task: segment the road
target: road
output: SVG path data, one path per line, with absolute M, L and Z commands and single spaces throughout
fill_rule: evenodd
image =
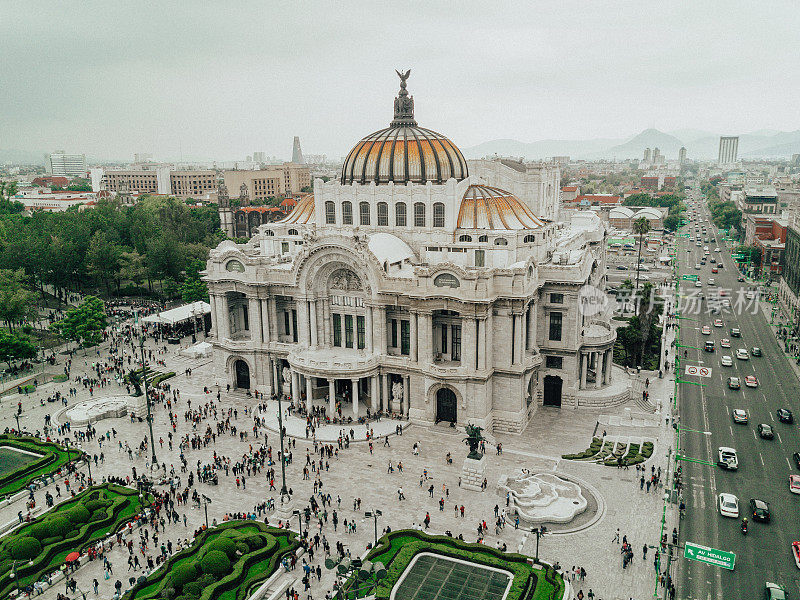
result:
M 800 571 L 793 560 L 790 543 L 800 539 L 800 497 L 789 492 L 788 475 L 800 472 L 790 463 L 792 453 L 800 450 L 798 380 L 761 312 L 746 306 L 744 310 L 736 311 L 737 290 L 747 283 L 737 283 L 738 270 L 721 240 L 717 239 L 724 268 L 712 275 L 710 263 L 695 271 L 703 249 L 683 238 L 678 251 L 681 273 L 697 273 L 704 283 L 703 292 L 709 294 L 708 278 L 713 277 L 721 288 L 731 290 L 731 308 L 713 316 L 704 309 L 697 315 L 684 310 L 684 315 L 701 321 L 681 320 L 680 343 L 700 349 L 708 338 L 715 341 L 715 353 L 689 349 L 684 364 L 699 364 L 713 369 L 711 378 L 703 379 L 687 376 L 681 378 L 706 383 L 706 387 L 683 383 L 679 390 L 681 426 L 710 433 L 681 432 L 681 446 L 684 456 L 715 462 L 718 446 L 729 446 L 738 450 L 739 471 L 724 471 L 718 467 L 682 461 L 686 515 L 681 524 L 680 544 L 688 541 L 736 553 L 735 571 L 731 571 L 679 558 L 676 567 L 677 597 L 687 599 L 739 599 L 762 598 L 765 580 L 785 585 L 790 598 L 800 598 Z M 741 517 L 747 515 L 751 525 L 745 537 L 740 531 L 740 519 L 720 517 L 716 504 L 720 492 L 734 493 L 739 499 Z M 770 504 L 773 521 L 768 524 L 754 522 L 748 512 L 750 498 L 761 498 Z M 749 352 L 754 345 L 761 348 L 764 355 L 745 361 L 735 359 L 736 348 L 746 348 Z M 774 441 L 760 439 L 757 433 L 758 423 L 772 424 L 776 434 Z M 780 407 L 791 408 L 796 420 L 792 425 L 778 422 L 776 411 Z M 731 410 L 743 408 L 749 412 L 749 425 L 733 424 Z M 728 376 L 738 376 L 742 381 L 742 390 L 727 389 Z M 758 388 L 744 387 L 744 378 L 754 374 L 760 383 Z M 720 358 L 725 354 L 733 357 L 733 367 L 721 367 Z M 742 338 L 730 337 L 730 327 L 740 327 Z M 730 338 L 731 349 L 720 348 L 721 338 Z M 711 325 L 711 335 L 702 335 L 700 327 Z M 712 327 L 715 318 L 722 318 L 724 327 Z M 682 230 L 695 234 L 693 222 Z M 703 206 L 700 217 L 708 218 L 708 211 Z M 691 282 L 683 282 L 686 291 L 691 292 Z

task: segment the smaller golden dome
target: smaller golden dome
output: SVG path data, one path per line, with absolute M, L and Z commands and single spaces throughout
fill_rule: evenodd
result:
M 457 222 L 457 229 L 519 230 L 530 229 L 536 229 L 544 226 L 544 222 L 539 218 L 521 201 L 511 193 L 501 189 L 483 185 L 470 185 L 464 194 L 459 211 Z
M 298 199 L 295 207 L 290 214 L 276 223 L 284 224 L 304 224 L 313 223 L 315 219 L 315 209 L 314 194 L 309 194 Z

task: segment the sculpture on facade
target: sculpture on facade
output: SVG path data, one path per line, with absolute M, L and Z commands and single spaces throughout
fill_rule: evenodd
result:
M 391 388 L 393 404 L 398 405 L 402 402 L 404 390 L 403 384 L 400 382 L 394 382 Z
M 283 384 L 284 389 L 290 389 L 291 381 L 291 371 L 288 367 L 284 367 L 282 372 Z
M 141 396 L 143 392 L 142 391 L 140 383 L 140 375 L 133 369 L 129 371 L 128 378 L 130 382 L 134 387 L 134 392 L 132 395 L 136 397 Z
M 469 446 L 470 450 L 467 458 L 478 460 L 482 458 L 483 454 L 479 451 L 480 443 L 486 439 L 481 435 L 482 428 L 471 424 L 467 424 L 465 430 L 466 428 L 467 437 L 462 440 Z
M 400 91 L 394 101 L 394 117 L 393 126 L 398 126 L 402 124 L 411 124 L 416 125 L 414 118 L 414 103 L 413 96 L 408 95 L 406 82 L 410 75 L 411 71 L 410 69 L 404 72 L 396 71 L 400 79 Z

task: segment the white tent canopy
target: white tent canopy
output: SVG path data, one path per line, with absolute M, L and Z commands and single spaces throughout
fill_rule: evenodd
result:
M 207 357 L 211 355 L 212 351 L 212 345 L 207 342 L 200 342 L 181 351 L 181 355 L 188 356 L 194 358 Z
M 146 323 L 154 323 L 172 325 L 205 315 L 211 313 L 211 305 L 203 301 L 199 301 L 155 314 L 144 317 L 142 321 Z

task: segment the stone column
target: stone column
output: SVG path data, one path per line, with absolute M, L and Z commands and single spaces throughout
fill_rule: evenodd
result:
M 368 354 L 373 354 L 373 337 L 374 333 L 373 328 L 373 321 L 372 306 L 365 306 L 365 349 Z
M 313 378 L 309 376 L 305 376 L 306 382 L 306 392 L 307 406 L 309 410 L 313 403 Z
M 371 401 L 371 409 L 373 414 L 379 411 L 379 406 L 379 375 L 374 375 L 369 378 L 370 383 Z
M 477 367 L 480 371 L 486 368 L 486 351 L 487 353 L 486 328 L 487 322 L 486 318 L 479 318 L 476 320 L 477 332 L 477 354 L 478 358 L 477 363 Z
M 273 338 L 271 330 L 271 321 L 269 313 L 269 299 L 260 299 L 261 320 L 263 335 L 263 342 L 267 343 L 271 342 Z
M 353 417 L 357 419 L 359 408 L 358 406 L 359 402 L 359 378 L 351 378 L 352 388 L 352 397 Z
M 218 316 L 216 302 L 216 297 L 213 295 L 209 295 L 209 303 L 211 307 L 212 322 L 212 326 L 213 336 L 218 338 L 217 330 L 218 326 Z
M 383 378 L 382 399 L 382 403 L 383 409 L 390 412 L 393 411 L 394 407 L 390 406 L 391 396 L 391 391 L 390 387 L 391 377 L 389 373 L 384 373 Z
M 276 300 L 274 296 L 270 296 L 267 300 L 269 321 L 271 325 L 270 334 L 270 341 L 279 341 L 279 324 L 277 314 Z
M 613 360 L 613 348 L 606 350 L 605 361 L 606 365 L 605 374 L 605 384 L 610 384 L 612 380 Z
M 404 376 L 403 395 L 403 400 L 402 413 L 404 416 L 408 416 L 410 407 L 410 375 Z
M 385 307 L 381 306 L 373 307 L 373 327 L 376 333 L 375 336 L 375 344 L 378 349 L 378 353 L 385 356 L 387 353 L 387 327 Z
M 309 302 L 310 306 L 310 341 L 312 347 L 318 347 L 318 334 L 317 311 L 317 304 L 316 300 L 312 300 Z
M 528 307 L 527 328 L 528 326 L 527 335 L 528 333 L 527 346 L 527 350 L 532 353 L 535 348 L 536 342 L 535 343 L 536 325 L 536 306 L 534 302 L 530 302 Z
M 335 384 L 335 379 L 328 379 L 329 398 L 328 417 L 332 419 L 336 413 Z
M 251 342 L 252 341 L 256 343 L 261 343 L 260 333 L 261 335 L 261 325 L 257 306 L 258 300 L 255 298 L 248 296 L 246 297 L 247 303 L 248 325 Z
M 230 331 L 230 322 L 229 305 L 227 295 L 223 293 L 220 297 L 221 302 L 220 329 L 221 338 L 225 338 L 229 339 L 231 334 Z
M 421 364 L 426 366 L 431 364 L 433 359 L 432 348 L 433 341 L 432 322 L 432 313 L 428 312 L 420 312 L 418 315 L 418 343 L 417 352 L 418 360 Z
M 579 389 L 586 389 L 587 369 L 588 357 L 586 353 L 580 353 L 580 372 L 579 374 L 580 378 Z
M 292 369 L 291 372 L 291 392 L 292 400 L 295 401 L 299 400 L 300 395 L 299 382 L 299 373 Z
M 600 352 L 595 352 L 595 388 L 597 389 L 601 388 L 604 382 L 603 380 L 605 376 L 604 371 L 604 365 L 605 361 L 603 357 Z
M 327 299 L 323 301 L 322 311 L 323 315 L 324 340 L 323 345 L 326 347 L 333 347 L 332 321 L 331 323 L 330 303 Z
M 494 321 L 493 310 L 490 305 L 487 312 L 487 316 L 485 322 L 485 340 L 484 344 L 485 352 L 485 367 L 490 370 L 494 367 L 493 349 L 494 335 L 493 327 Z
M 418 362 L 418 340 L 417 315 L 416 311 L 410 311 L 410 327 L 409 325 L 410 332 L 410 359 L 414 362 Z M 398 341 L 402 347 L 402 343 L 399 339 Z
M 473 368 L 478 369 L 476 347 L 477 334 L 476 331 L 476 319 L 471 316 L 462 319 L 462 355 L 461 364 L 466 366 L 471 369 Z
M 298 315 L 297 321 L 298 335 L 298 341 L 301 346 L 310 346 L 310 335 L 309 318 L 308 301 L 305 299 L 298 299 L 296 303 Z

